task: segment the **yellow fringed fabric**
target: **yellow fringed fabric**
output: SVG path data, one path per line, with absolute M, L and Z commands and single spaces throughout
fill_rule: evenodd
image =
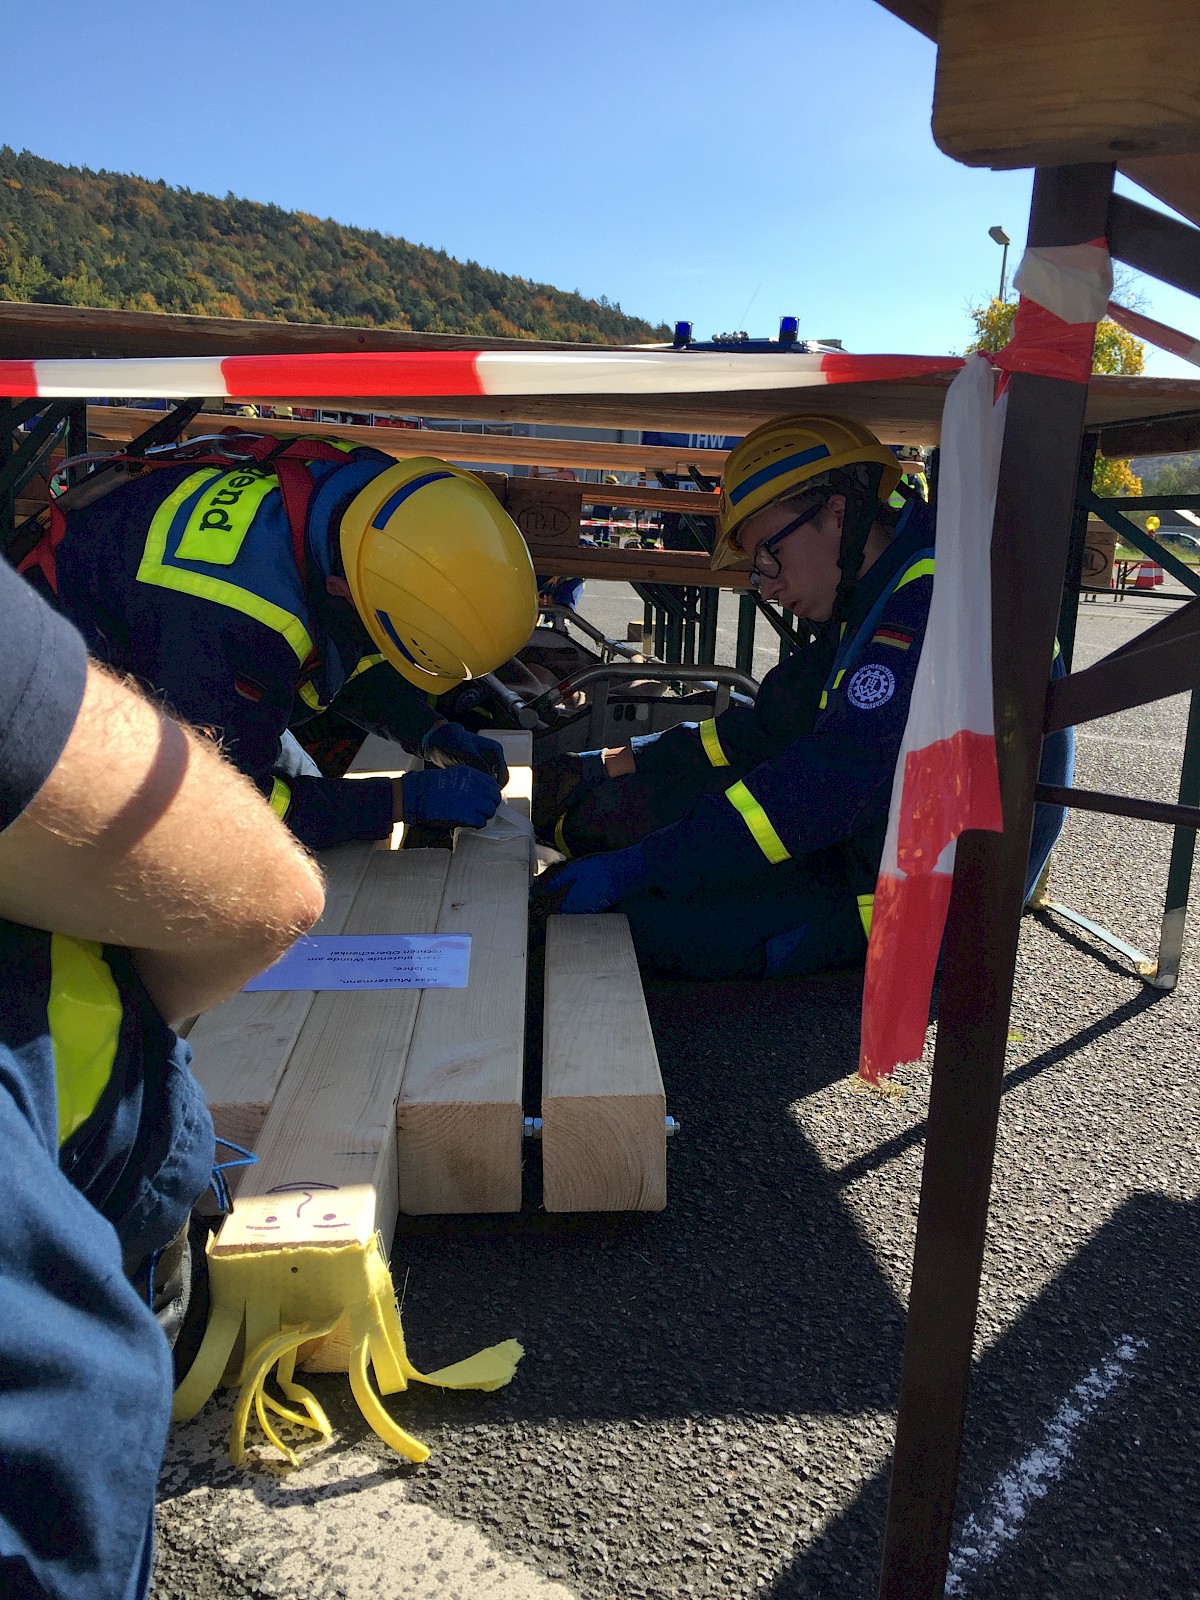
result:
M 208 1256 L 212 1308 L 204 1339 L 188 1374 L 175 1392 L 172 1419 L 180 1422 L 194 1417 L 223 1381 L 238 1337 L 245 1331 L 245 1353 L 240 1372 L 231 1381 L 239 1390 L 230 1436 L 230 1456 L 235 1465 L 242 1463 L 251 1408 L 265 1437 L 295 1466 L 300 1457 L 279 1435 L 270 1415 L 329 1439 L 333 1430 L 313 1393 L 295 1380 L 296 1357 L 302 1346 L 326 1336 L 347 1316 L 350 1329 L 349 1379 L 361 1413 L 384 1442 L 415 1463 L 428 1459 L 428 1448 L 396 1425 L 379 1396 L 402 1392 L 411 1381 L 455 1389 L 492 1390 L 509 1383 L 524 1352 L 517 1340 L 508 1340 L 431 1374 L 422 1374 L 409 1362 L 389 1268 L 378 1234 L 367 1243 L 356 1242 L 327 1247 L 281 1247 L 214 1254 L 211 1241 Z M 276 1387 L 290 1405 L 275 1398 L 265 1387 L 273 1371 Z

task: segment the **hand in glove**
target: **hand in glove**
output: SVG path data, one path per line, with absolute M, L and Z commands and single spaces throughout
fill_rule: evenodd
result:
M 533 892 L 536 911 L 542 914 L 583 914 L 603 912 L 646 887 L 647 866 L 640 844 L 625 849 L 585 858 L 543 875 L 536 881 Z
M 444 771 L 432 770 L 409 772 L 399 780 L 399 796 L 394 819 L 408 823 L 440 823 L 458 826 L 482 827 L 494 814 L 501 800 L 499 786 L 494 777 L 465 766 L 457 766 Z
M 493 776 L 502 788 L 507 783 L 509 775 L 502 747 L 496 741 L 474 734 L 455 722 L 443 722 L 428 730 L 421 742 L 420 751 L 425 760 L 437 768 L 450 768 L 461 765 L 479 770 Z

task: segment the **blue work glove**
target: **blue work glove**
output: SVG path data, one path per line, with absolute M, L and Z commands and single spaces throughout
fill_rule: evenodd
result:
M 648 869 L 641 846 L 635 845 L 625 849 L 585 858 L 543 875 L 536 882 L 534 888 L 535 908 L 545 914 L 583 914 L 603 912 L 646 887 Z
M 464 766 L 447 769 L 406 772 L 401 781 L 401 820 L 407 823 L 440 823 L 457 826 L 482 827 L 494 814 L 501 800 L 499 785 L 492 776 Z
M 496 741 L 472 733 L 457 723 L 447 721 L 428 730 L 421 742 L 420 753 L 427 762 L 438 768 L 465 766 L 490 774 L 502 787 L 507 784 L 509 775 L 502 747 Z

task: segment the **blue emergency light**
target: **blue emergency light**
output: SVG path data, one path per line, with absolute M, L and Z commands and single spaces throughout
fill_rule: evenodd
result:
M 798 319 L 793 316 L 785 316 L 780 319 L 779 332 L 779 344 L 784 345 L 794 344 L 798 338 Z

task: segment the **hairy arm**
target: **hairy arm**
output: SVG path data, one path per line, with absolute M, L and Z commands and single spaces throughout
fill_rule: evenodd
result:
M 33 800 L 0 837 L 0 916 L 34 927 L 128 947 L 153 999 L 165 1017 L 175 1019 L 206 1008 L 228 995 L 274 959 L 319 916 L 324 900 L 320 872 L 250 782 L 228 765 L 210 743 L 171 719 L 129 685 L 91 663 L 77 720 L 55 767 Z

